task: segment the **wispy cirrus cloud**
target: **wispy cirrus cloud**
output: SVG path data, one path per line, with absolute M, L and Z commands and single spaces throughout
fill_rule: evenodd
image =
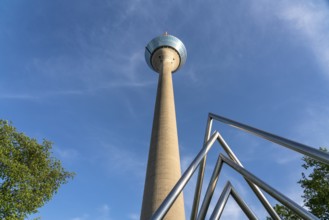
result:
M 84 214 L 78 217 L 75 217 L 69 220 L 88 220 L 89 219 L 89 215 L 88 214 Z
M 133 213 L 132 213 L 128 215 L 128 218 L 131 220 L 139 220 L 140 218 L 139 214 Z
M 63 160 L 68 160 L 70 161 L 75 159 L 79 157 L 79 153 L 76 149 L 72 148 L 63 148 L 56 146 L 54 146 L 53 149 L 54 149 L 54 153 L 60 156 L 58 157 L 61 158 Z
M 10 99 L 25 100 L 30 100 L 37 99 L 37 97 L 33 95 L 23 94 L 19 94 L 10 93 L 6 94 L 2 94 L 0 95 L 0 99 Z
M 312 50 L 314 55 L 329 77 L 329 40 L 328 42 L 329 34 L 329 9 L 328 4 L 324 1 L 296 1 L 293 3 L 283 3 L 283 7 L 281 9 L 278 13 L 279 18 L 283 20 L 291 29 L 301 35 L 305 40 L 305 44 Z
M 78 95 L 80 95 L 84 93 L 84 91 L 80 90 L 60 90 L 58 91 L 52 91 L 40 93 L 26 92 L 27 93 L 4 92 L 1 94 L 0 95 L 0 99 L 9 100 L 34 100 L 36 101 L 41 99 L 59 96 Z
M 113 81 L 109 82 L 101 83 L 90 88 L 73 89 L 67 89 L 51 90 L 43 92 L 35 92 L 29 91 L 22 93 L 20 93 L 5 91 L 0 95 L 0 99 L 7 100 L 25 100 L 36 101 L 48 98 L 53 98 L 67 96 L 75 96 L 92 94 L 108 90 L 127 89 L 135 89 L 149 87 L 155 84 L 155 81 L 129 81 L 119 80 L 117 81 Z
M 274 26 L 280 30 L 285 30 L 288 34 L 292 36 L 291 40 L 297 40 L 299 45 L 312 51 L 313 55 L 327 77 L 329 77 L 329 41 L 327 40 L 329 37 L 329 4 L 325 1 L 308 1 L 304 0 L 282 1 L 268 1 L 254 1 L 251 7 L 252 12 L 257 22 L 266 25 Z
M 97 160 L 101 160 L 104 164 L 109 173 L 120 173 L 120 175 L 124 175 L 128 174 L 131 175 L 133 174 L 137 180 L 143 183 L 143 178 L 145 174 L 145 162 L 141 160 L 139 156 L 123 147 L 117 145 L 104 142 L 99 143 L 103 149 L 101 155 L 97 155 Z
M 93 211 L 92 212 L 91 210 L 92 214 L 86 214 L 86 213 L 76 217 L 71 218 L 70 220 L 112 220 L 114 219 L 110 217 L 110 212 L 111 210 L 109 205 L 107 204 L 102 204 Z
M 328 137 L 329 129 L 329 108 L 322 105 L 318 105 L 314 106 L 310 106 L 305 108 L 304 107 L 302 116 L 293 128 L 291 133 L 297 137 L 300 141 L 316 148 L 323 147 L 329 147 L 329 135 Z

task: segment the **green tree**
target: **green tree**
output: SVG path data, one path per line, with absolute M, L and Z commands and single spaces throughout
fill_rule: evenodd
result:
M 51 156 L 51 152 L 52 144 L 48 141 L 44 140 L 41 145 L 34 139 L 28 137 L 22 133 L 18 132 L 11 124 L 3 120 L 0 120 L 0 219 L 9 220 L 22 220 L 30 214 L 36 213 L 38 208 L 42 206 L 52 198 L 62 184 L 67 183 L 68 179 L 73 178 L 74 173 L 66 172 L 59 161 Z
M 321 219 L 329 219 L 329 165 L 325 164 L 306 156 L 307 157 L 303 157 L 304 164 L 302 166 L 309 174 L 302 172 L 302 178 L 298 182 L 303 189 L 303 193 L 302 198 L 303 198 L 304 206 L 308 208 L 312 214 L 316 216 Z M 301 218 L 299 217 L 286 207 L 282 205 L 276 204 L 274 208 L 282 219 L 297 220 L 301 220 Z M 328 152 L 327 148 L 320 148 L 321 151 Z
M 309 209 L 313 214 L 321 219 L 329 219 L 329 165 L 320 162 L 316 160 L 312 159 L 308 157 L 304 157 L 303 159 L 305 163 L 301 166 L 306 170 L 311 169 L 311 171 L 309 175 L 302 173 L 302 179 L 298 182 L 304 190 L 304 195 L 302 196 L 304 199 L 304 205 L 309 208 Z M 319 149 L 325 152 L 328 152 L 326 148 L 321 148 Z
M 280 217 L 281 219 L 286 220 L 286 219 L 289 220 L 302 220 L 302 218 L 301 218 L 292 211 L 286 207 L 282 205 L 276 204 L 274 207 L 275 210 Z M 268 220 L 272 218 L 267 218 Z

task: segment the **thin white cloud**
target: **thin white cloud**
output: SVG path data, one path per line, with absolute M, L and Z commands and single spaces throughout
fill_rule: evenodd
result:
M 61 158 L 63 160 L 70 160 L 70 161 L 77 158 L 79 155 L 78 151 L 76 149 L 70 148 L 66 148 L 64 149 L 57 146 L 55 146 L 54 148 L 53 146 L 54 153 L 60 156 L 58 157 Z
M 118 89 L 127 88 L 133 89 L 136 88 L 143 88 L 148 87 L 155 84 L 157 82 L 155 81 L 142 81 L 138 81 L 132 82 L 134 81 L 127 81 L 119 80 L 117 81 L 116 81 L 105 83 L 100 82 L 99 84 L 94 86 L 91 88 L 85 88 L 73 90 L 66 90 L 48 91 L 41 93 L 36 93 L 28 92 L 23 94 L 19 93 L 15 93 L 5 92 L 1 94 L 0 95 L 0 99 L 7 100 L 17 100 L 36 101 L 49 98 L 53 98 L 67 96 L 77 96 L 81 95 L 92 94 L 106 90 Z
M 291 133 L 295 136 L 298 141 L 306 144 L 316 148 L 323 147 L 329 147 L 329 108 L 324 106 L 320 104 L 321 105 L 312 106 L 303 109 L 303 115 L 293 129 Z
M 304 205 L 302 196 L 303 195 L 302 188 L 298 186 L 299 187 L 293 186 L 291 186 L 287 191 L 287 197 L 291 199 L 299 205 L 302 206 Z
M 186 76 L 185 76 L 187 79 L 189 83 L 198 84 L 200 83 L 202 78 L 200 77 L 200 73 L 196 71 L 199 69 L 194 65 L 192 64 L 187 65 L 189 66 L 184 67 L 184 71 Z
M 82 91 L 76 91 L 78 90 L 72 91 L 74 90 L 69 90 L 65 91 L 63 90 L 61 91 L 56 91 L 41 93 L 34 93 L 28 92 L 23 94 L 19 93 L 14 93 L 6 92 L 0 95 L 0 99 L 7 100 L 17 100 L 34 101 L 38 101 L 42 99 L 60 96 L 77 95 L 79 95 L 83 93 Z
M 188 167 L 191 163 L 195 157 L 192 157 L 194 156 L 183 154 L 185 155 L 181 155 L 181 169 L 183 173 Z
M 323 1 L 297 1 L 291 4 L 286 4 L 279 13 L 279 17 L 285 21 L 286 21 L 288 25 L 296 31 L 305 36 L 306 43 L 310 46 L 315 56 L 319 62 L 326 72 L 327 76 L 329 76 L 329 14 L 329 8 L 327 2 Z
M 151 10 L 149 10 L 149 7 L 150 1 L 146 1 L 144 0 L 142 4 L 140 0 L 131 0 L 127 1 L 122 1 L 121 4 L 122 4 L 119 11 L 118 17 L 119 19 L 115 22 L 112 25 L 117 28 L 118 27 L 122 26 L 124 22 L 133 18 L 140 17 L 149 17 L 148 21 L 152 23 L 153 19 L 152 18 L 152 13 L 155 13 Z M 155 26 L 155 21 L 154 24 Z
M 60 56 L 51 58 L 35 58 L 27 69 L 35 74 L 43 75 L 47 80 L 51 80 L 58 83 L 62 80 L 83 84 L 84 87 L 90 90 L 98 90 L 104 88 L 113 88 L 135 86 L 144 86 L 150 83 L 144 81 L 141 74 L 137 70 L 139 66 L 144 64 L 143 55 L 143 51 L 139 50 L 123 55 L 116 55 L 117 51 L 111 51 L 110 55 L 105 55 L 100 52 L 92 54 L 92 58 L 78 57 L 77 58 Z M 76 59 L 81 59 L 78 61 L 74 60 Z M 93 47 L 90 44 L 89 47 Z
M 72 218 L 69 220 L 88 220 L 89 219 L 89 215 L 88 214 L 84 214 L 81 216 Z
M 312 51 L 314 56 L 323 70 L 329 78 L 329 7 L 327 1 L 310 1 L 306 0 L 280 1 L 268 1 L 254 1 L 251 8 L 257 22 L 264 25 L 273 25 L 275 21 L 279 21 L 293 37 L 292 39 L 298 39 L 298 44 Z
M 8 94 L 3 93 L 1 94 L 0 95 L 0 99 L 6 99 L 11 100 L 9 99 L 25 100 L 34 100 L 39 98 L 35 96 L 34 95 L 24 94 L 17 94 L 11 93 L 13 94 L 7 93 Z
M 152 85 L 156 83 L 155 81 L 115 81 L 117 82 L 113 82 L 105 83 L 93 89 L 94 90 L 106 89 L 119 88 L 125 87 L 125 88 L 129 87 L 131 88 L 136 87 L 140 88 L 141 87 L 146 87 Z
M 94 218 L 96 219 L 101 220 L 111 220 L 110 215 L 110 207 L 106 204 L 104 204 L 98 209 L 99 217 Z
M 138 178 L 140 182 L 143 182 L 143 178 L 145 174 L 145 162 L 141 161 L 140 157 L 132 152 L 127 150 L 123 147 L 107 143 L 102 143 L 101 146 L 105 149 L 101 151 L 103 155 L 98 155 L 101 157 L 105 164 L 106 169 L 109 169 L 110 174 L 115 172 L 124 175 L 128 174 L 131 175 L 136 175 L 135 179 Z
M 291 151 L 287 152 L 279 151 L 277 151 L 272 154 L 272 157 L 276 159 L 275 162 L 281 165 L 289 165 L 289 163 L 300 161 L 301 157 L 299 153 Z
M 114 219 L 110 217 L 110 208 L 108 204 L 103 204 L 97 208 L 96 209 L 95 211 L 92 211 L 92 214 L 83 214 L 80 216 L 74 217 L 69 220 L 112 220 Z
M 80 30 L 74 30 L 76 39 L 74 50 L 67 54 L 57 54 L 53 56 L 33 57 L 26 65 L 24 74 L 34 79 L 42 79 L 42 84 L 45 85 L 49 84 L 51 87 L 42 92 L 38 92 L 38 81 L 31 82 L 35 91 L 26 90 L 20 93 L 16 92 L 10 92 L 11 88 L 5 89 L 1 92 L 0 99 L 16 99 L 33 100 L 51 97 L 53 96 L 78 95 L 97 92 L 103 90 L 110 89 L 133 88 L 141 88 L 153 85 L 156 81 L 149 82 L 139 70 L 146 67 L 144 60 L 144 48 L 140 44 L 136 45 L 134 43 L 136 39 L 127 32 L 123 33 L 124 35 L 114 41 L 112 40 L 114 33 L 110 28 L 96 27 L 86 33 Z M 72 44 L 71 39 L 64 39 L 65 43 Z M 127 42 L 131 42 L 127 48 Z M 29 80 L 25 85 L 29 85 Z M 51 89 L 56 85 L 55 89 Z
M 130 213 L 132 214 L 129 214 L 128 218 L 131 220 L 136 220 L 140 219 L 139 216 L 140 218 L 139 214 L 134 213 Z

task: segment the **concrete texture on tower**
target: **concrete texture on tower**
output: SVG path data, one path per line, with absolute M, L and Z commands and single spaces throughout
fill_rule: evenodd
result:
M 145 182 L 141 218 L 143 220 L 149 220 L 152 215 L 161 204 L 181 176 L 180 160 L 178 144 L 174 95 L 172 80 L 172 72 L 176 71 L 181 65 L 183 60 L 177 49 L 170 47 L 170 44 L 153 49 L 149 62 L 154 70 L 159 73 L 159 77 L 156 100 L 153 123 L 150 147 L 149 152 L 147 170 Z M 172 207 L 165 217 L 166 220 L 184 220 L 185 218 L 183 195 L 181 194 L 177 199 Z M 183 58 L 186 59 L 186 50 Z M 171 38 L 174 36 L 166 35 L 160 37 L 170 36 Z M 146 53 L 151 52 L 146 50 Z

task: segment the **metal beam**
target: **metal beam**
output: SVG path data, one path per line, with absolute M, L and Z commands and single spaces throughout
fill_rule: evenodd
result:
M 301 207 L 296 203 L 266 183 L 248 171 L 244 168 L 240 166 L 230 159 L 222 154 L 220 154 L 220 156 L 225 163 L 227 164 L 246 178 L 258 186 L 265 191 L 270 195 L 286 206 L 293 211 L 298 215 L 304 219 L 310 220 L 314 220 L 318 219 L 317 217 L 312 214 Z
M 196 170 L 199 165 L 199 164 L 211 148 L 213 144 L 216 140 L 218 136 L 218 132 L 215 132 L 206 143 L 202 149 L 193 161 L 173 188 L 165 199 L 160 206 L 153 215 L 152 214 L 151 220 L 161 220 L 166 214 L 185 186 Z
M 206 216 L 209 206 L 210 203 L 216 186 L 219 176 L 223 163 L 222 159 L 219 156 L 218 158 L 210 181 L 204 198 L 201 206 L 200 211 L 198 215 L 198 220 L 204 220 Z
M 222 213 L 228 200 L 230 195 L 231 195 L 238 204 L 243 211 L 247 216 L 248 218 L 252 220 L 256 220 L 258 219 L 256 216 L 249 207 L 239 195 L 235 189 L 230 182 L 231 181 L 228 181 L 225 186 L 220 197 L 212 214 L 210 218 L 210 220 L 216 220 L 220 219 Z
M 322 162 L 329 165 L 329 153 L 324 152 L 309 146 L 290 140 L 270 133 L 238 122 L 232 120 L 212 113 L 209 113 L 209 117 L 229 125 L 261 137 L 270 141 L 286 147 L 290 149 L 308 156 L 314 159 Z
M 193 220 L 194 220 L 197 218 L 198 214 L 199 203 L 201 195 L 202 187 L 204 176 L 204 171 L 205 169 L 207 156 L 205 155 L 200 164 L 199 169 L 197 181 L 195 191 L 192 209 L 191 211 L 191 215 L 190 219 Z M 209 140 L 210 134 L 212 128 L 212 124 L 213 120 L 210 116 L 208 116 L 206 129 L 205 133 L 204 142 L 205 143 Z
M 254 184 L 247 179 L 245 177 L 245 179 L 250 187 L 258 198 L 264 207 L 272 218 L 272 219 L 276 220 L 280 220 L 281 219 L 272 206 L 258 187 L 258 186 Z M 218 138 L 217 139 L 220 144 L 225 151 L 232 160 L 240 166 L 243 167 L 243 165 L 242 164 L 234 153 L 221 135 L 219 134 Z

